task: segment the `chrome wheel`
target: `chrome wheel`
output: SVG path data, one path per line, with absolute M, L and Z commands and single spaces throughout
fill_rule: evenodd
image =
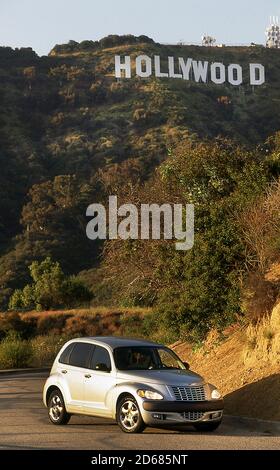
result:
M 137 426 L 139 422 L 139 410 L 136 404 L 131 399 L 127 399 L 122 405 L 120 411 L 120 420 L 123 427 L 129 431 L 133 431 Z
M 49 409 L 49 413 L 53 421 L 59 421 L 61 418 L 64 410 L 62 401 L 59 395 L 56 394 L 52 396 L 50 403 Z
M 49 397 L 48 402 L 48 415 L 51 422 L 56 425 L 63 425 L 68 423 L 71 417 L 71 416 L 67 411 L 65 407 L 64 400 L 60 390 L 57 389 L 52 391 Z

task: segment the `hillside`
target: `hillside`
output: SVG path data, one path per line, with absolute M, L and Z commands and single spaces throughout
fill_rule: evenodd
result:
M 174 350 L 184 359 L 190 363 L 192 369 L 198 372 L 205 377 L 207 381 L 216 384 L 225 397 L 225 411 L 229 414 L 276 421 L 280 421 L 280 376 L 279 372 L 280 352 L 280 330 L 279 326 L 280 312 L 279 302 L 274 308 L 270 317 L 264 320 L 255 326 L 243 327 L 236 325 L 225 330 L 222 339 L 217 332 L 212 331 L 200 350 L 194 351 L 187 343 L 179 342 L 173 345 Z
M 0 190 L 0 268 L 1 306 L 6 309 L 8 299 L 14 289 L 22 286 L 29 280 L 27 266 L 35 259 L 42 259 L 49 254 L 61 263 L 66 273 L 90 272 L 100 263 L 100 246 L 85 239 L 85 209 L 91 203 L 106 200 L 108 194 L 115 193 L 120 186 L 133 186 L 140 181 L 145 181 L 152 175 L 154 170 L 166 158 L 169 148 L 186 145 L 198 135 L 198 139 L 213 138 L 219 135 L 231 138 L 252 148 L 280 129 L 278 72 L 280 68 L 280 52 L 259 47 L 245 48 L 205 48 L 194 46 L 173 46 L 161 45 L 146 37 L 122 37 L 112 36 L 99 41 L 85 41 L 80 44 L 72 41 L 67 45 L 55 46 L 48 57 L 39 57 L 30 49 L 13 50 L 9 48 L 0 48 L 0 149 L 1 161 Z M 191 57 L 199 60 L 241 64 L 244 69 L 244 86 L 238 87 L 173 79 L 137 78 L 117 80 L 114 76 L 114 55 L 137 57 L 140 53 L 150 56 L 161 55 L 163 69 L 169 56 Z M 262 63 L 266 69 L 266 83 L 259 87 L 249 86 L 248 75 L 248 63 Z

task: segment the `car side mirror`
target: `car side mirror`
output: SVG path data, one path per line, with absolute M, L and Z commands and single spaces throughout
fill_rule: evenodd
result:
M 95 369 L 99 371 L 108 372 L 108 373 L 112 370 L 104 363 L 97 363 Z
M 190 364 L 187 362 L 183 362 L 184 365 L 187 370 L 191 369 L 190 368 Z

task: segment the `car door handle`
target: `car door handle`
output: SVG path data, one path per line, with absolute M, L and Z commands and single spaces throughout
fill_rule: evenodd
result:
M 62 373 L 65 374 L 67 373 L 67 370 L 61 370 Z
M 87 378 L 91 378 L 91 375 L 89 374 L 85 374 L 85 376 L 83 377 Z

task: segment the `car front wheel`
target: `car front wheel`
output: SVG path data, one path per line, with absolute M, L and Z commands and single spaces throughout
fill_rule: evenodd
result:
M 200 423 L 194 424 L 194 426 L 197 431 L 204 432 L 212 432 L 214 431 L 220 426 L 221 422 L 222 421 L 217 421 L 219 422 L 215 422 L 211 423 L 212 422 L 206 423 Z
M 58 389 L 57 389 L 51 392 L 48 402 L 48 412 L 49 418 L 52 423 L 56 425 L 63 425 L 68 423 L 70 419 L 71 416 L 66 410 L 62 394 L 61 393 Z
M 140 410 L 136 401 L 133 396 L 127 395 L 120 400 L 117 407 L 117 422 L 120 427 L 124 432 L 129 433 L 138 433 L 142 432 L 145 428 L 145 424 L 142 418 Z

